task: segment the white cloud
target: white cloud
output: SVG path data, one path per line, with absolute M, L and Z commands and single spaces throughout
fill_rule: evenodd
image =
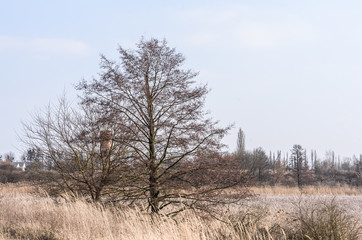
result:
M 48 38 L 24 38 L 18 37 L 0 36 L 0 52 L 20 52 L 29 54 L 42 55 L 89 55 L 91 48 L 87 44 L 81 41 L 69 40 L 70 39 Z

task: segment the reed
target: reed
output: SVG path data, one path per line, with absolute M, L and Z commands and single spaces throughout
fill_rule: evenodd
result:
M 268 206 L 259 198 L 252 199 L 240 208 L 226 209 L 223 216 L 224 222 L 191 210 L 185 211 L 173 218 L 162 216 L 153 216 L 135 208 L 122 208 L 90 203 L 84 199 L 67 196 L 57 199 L 47 196 L 45 192 L 35 187 L 24 184 L 9 185 L 0 185 L 0 239 L 27 239 L 50 240 L 66 239 L 79 240 L 99 239 L 108 240 L 118 239 L 127 240 L 187 240 L 191 239 L 196 240 L 214 240 L 267 239 L 300 239 L 297 234 L 301 232 L 297 229 L 300 224 L 290 225 L 290 219 L 299 211 L 293 212 L 281 211 Z M 296 193 L 294 189 L 270 188 L 259 188 L 259 193 L 267 194 Z M 280 198 L 275 198 L 276 201 L 283 201 L 280 194 Z M 312 194 L 317 194 L 315 189 Z

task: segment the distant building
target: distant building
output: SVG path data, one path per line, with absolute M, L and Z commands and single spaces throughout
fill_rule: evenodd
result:
M 12 162 L 12 164 L 14 167 L 22 169 L 22 171 L 25 171 L 26 167 L 26 162 Z

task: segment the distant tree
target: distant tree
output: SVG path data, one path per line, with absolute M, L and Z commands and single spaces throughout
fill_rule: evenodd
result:
M 306 164 L 305 162 L 307 161 L 305 151 L 302 147 L 301 145 L 295 144 L 292 149 L 291 151 L 290 162 L 291 168 L 294 173 L 295 177 L 296 178 L 298 187 L 301 188 L 303 184 L 303 176 L 305 175 L 305 171 L 308 170 L 305 168 Z
M 22 160 L 27 163 L 27 170 L 31 169 L 34 170 L 39 170 L 44 168 L 45 166 L 45 161 L 44 163 L 45 157 L 43 151 L 39 148 L 30 148 L 26 150 L 26 151 L 22 156 Z
M 241 169 L 246 170 L 246 175 L 250 178 L 260 182 L 261 181 L 265 180 L 265 178 L 264 171 L 268 168 L 269 164 L 268 159 L 269 159 L 265 152 L 262 148 L 257 148 L 250 152 L 246 152 L 242 155 L 241 156 L 237 156 L 236 160 L 239 162 L 240 166 Z
M 325 155 L 324 168 L 331 170 L 334 170 L 335 168 L 335 154 L 333 150 L 330 150 L 326 152 Z
M 41 162 L 43 158 L 43 154 L 41 150 L 42 149 L 36 148 L 28 148 L 24 154 L 23 153 L 22 159 L 23 161 L 30 162 Z
M 349 158 L 345 158 L 345 160 L 344 158 L 341 165 L 341 169 L 347 171 L 351 171 L 353 167 L 352 163 L 351 165 L 351 160 Z
M 264 171 L 268 168 L 269 164 L 268 161 L 268 157 L 265 151 L 261 148 L 258 148 L 253 151 L 253 163 L 254 167 L 253 167 L 257 173 L 257 177 L 259 182 L 265 180 L 265 173 Z
M 237 158 L 242 158 L 245 153 L 245 135 L 241 128 L 239 128 L 237 140 L 237 144 L 236 155 Z
M 307 154 L 307 150 L 305 148 L 304 153 L 304 159 L 303 166 L 304 170 L 308 170 L 309 168 L 309 166 Z
M 361 186 L 362 184 L 362 156 L 361 154 L 359 159 L 356 158 L 355 161 L 355 168 L 356 180 L 356 184 L 357 186 Z
M 317 181 L 321 183 L 324 181 L 324 175 L 323 177 L 324 172 L 323 167 L 323 162 L 322 164 L 321 160 L 315 158 L 314 165 L 314 174 L 316 178 Z
M 13 162 L 15 158 L 15 154 L 13 152 L 9 152 L 5 154 L 4 157 L 5 161 Z
M 272 163 L 273 165 L 272 170 L 273 168 L 273 174 L 271 184 L 274 185 L 280 182 L 283 178 L 286 171 L 286 165 L 284 161 L 283 162 L 281 154 L 282 155 L 281 151 L 278 151 L 277 154 L 277 156 L 274 162 Z
M 240 165 L 240 166 L 241 169 L 248 170 L 249 175 L 251 172 L 252 174 L 252 169 L 253 165 L 252 164 L 253 160 L 252 158 L 252 154 L 249 153 L 245 151 L 245 135 L 241 128 L 239 128 L 237 139 L 237 145 L 236 150 L 234 155 L 237 162 L 238 161 Z
M 335 182 L 336 178 L 337 170 L 338 167 L 337 162 L 335 156 L 335 154 L 333 150 L 330 150 L 325 153 L 325 157 L 323 161 L 321 161 L 321 166 L 320 171 L 323 176 L 325 182 L 331 183 Z

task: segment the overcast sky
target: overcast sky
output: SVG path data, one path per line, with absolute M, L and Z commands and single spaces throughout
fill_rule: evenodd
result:
M 238 128 L 242 128 L 246 135 L 246 149 L 261 147 L 268 151 L 288 151 L 297 143 L 308 149 L 316 149 L 321 157 L 327 150 L 334 150 L 337 155 L 348 156 L 362 153 L 362 1 L 356 1 L 215 1 L 130 1 L 108 0 L 98 1 L 0 0 L 0 155 L 12 151 L 18 159 L 23 149 L 16 134 L 21 135 L 21 121 L 28 119 L 30 114 L 58 98 L 65 88 L 69 98 L 75 99 L 77 94 L 72 86 L 83 78 L 88 79 L 97 75 L 100 52 L 111 58 L 117 58 L 117 45 L 132 49 L 141 37 L 166 38 L 171 46 L 186 57 L 186 66 L 200 72 L 197 80 L 207 84 L 211 90 L 208 96 L 206 106 L 215 120 L 220 120 L 220 125 L 234 124 L 234 128 L 224 140 L 230 151 L 235 151 Z

